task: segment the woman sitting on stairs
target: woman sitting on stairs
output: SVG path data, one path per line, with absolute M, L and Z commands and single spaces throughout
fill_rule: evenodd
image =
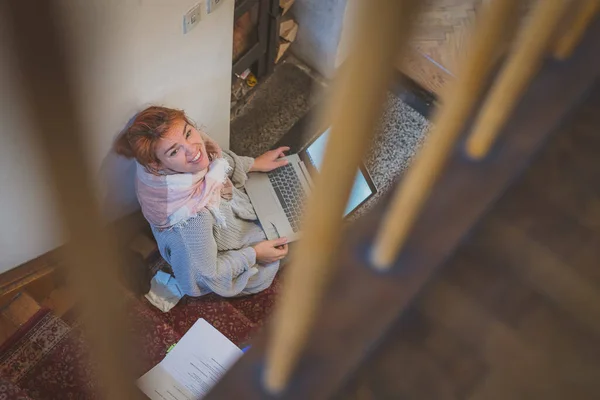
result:
M 144 215 L 150 224 L 161 254 L 172 267 L 179 286 L 188 296 L 199 296 L 213 292 L 226 297 L 256 293 L 270 287 L 279 267 L 279 261 L 287 255 L 288 249 L 285 238 L 268 241 L 257 220 L 255 212 L 243 188 L 248 172 L 255 171 L 268 172 L 288 163 L 282 157 L 288 147 L 270 151 L 257 158 L 241 157 L 229 151 L 224 151 L 205 133 L 197 129 L 182 110 L 153 106 L 139 113 L 117 140 L 115 147 L 117 153 L 137 161 L 136 192 Z

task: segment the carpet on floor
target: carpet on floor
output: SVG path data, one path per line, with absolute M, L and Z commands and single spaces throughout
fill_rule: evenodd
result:
M 34 400 L 26 394 L 24 390 L 8 380 L 0 376 L 0 398 L 3 400 Z
M 80 316 L 69 315 L 66 319 L 69 323 L 53 314 L 47 308 L 38 312 L 0 347 L 0 400 L 4 393 L 11 393 L 11 399 L 20 394 L 36 400 L 81 399 L 97 399 L 99 390 L 93 373 L 93 368 L 90 362 Z M 281 287 L 280 278 L 276 277 L 271 287 L 255 295 L 229 299 L 213 295 L 208 295 L 197 298 L 186 297 L 168 313 L 163 313 L 142 298 L 127 294 L 126 302 L 127 315 L 129 319 L 132 354 L 137 363 L 132 366 L 135 376 L 140 376 L 163 359 L 169 347 L 177 342 L 198 319 L 203 318 L 238 346 L 242 348 L 248 344 L 251 338 L 264 323 L 270 314 Z
M 62 320 L 54 315 L 48 309 L 42 309 L 37 313 L 0 347 L 0 377 L 17 387 L 33 399 L 81 399 L 93 398 L 96 389 L 90 364 L 87 360 L 87 351 L 80 331 L 72 328 Z
M 310 108 L 315 103 L 321 85 L 299 66 L 291 62 L 286 61 L 276 67 L 272 75 L 264 82 L 258 86 L 241 111 L 231 120 L 230 136 L 231 150 L 240 155 L 255 157 L 260 155 L 271 148 Z
M 385 106 L 370 147 L 364 159 L 365 165 L 378 190 L 377 194 L 360 206 L 351 217 L 356 218 L 368 212 L 377 202 L 383 196 L 388 193 L 396 181 L 400 179 L 412 162 L 415 156 L 425 141 L 430 128 L 430 122 L 422 115 L 405 103 L 396 95 L 388 93 Z

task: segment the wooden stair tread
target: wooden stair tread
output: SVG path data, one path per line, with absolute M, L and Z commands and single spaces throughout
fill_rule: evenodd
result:
M 27 322 L 34 314 L 42 308 L 31 296 L 24 292 L 21 292 L 10 301 L 0 312 L 2 316 L 17 326 L 20 326 Z
M 0 310 L 0 343 L 3 343 L 7 339 L 40 310 L 41 306 L 29 295 L 25 292 L 21 292 L 4 304 Z
M 65 286 L 61 286 L 52 291 L 49 296 L 42 301 L 42 306 L 49 309 L 56 315 L 60 317 L 64 316 L 65 314 L 75 306 L 76 302 L 75 298 L 71 291 Z

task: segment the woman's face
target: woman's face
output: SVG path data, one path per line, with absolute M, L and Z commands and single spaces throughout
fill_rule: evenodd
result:
M 156 147 L 156 155 L 162 164 L 158 167 L 166 172 L 187 173 L 198 172 L 207 168 L 210 161 L 203 141 L 200 132 L 183 120 L 174 123 L 166 133 L 164 137 L 160 139 Z

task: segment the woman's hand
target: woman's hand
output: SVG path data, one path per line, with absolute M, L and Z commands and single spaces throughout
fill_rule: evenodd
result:
M 255 159 L 253 164 L 249 171 L 250 172 L 268 172 L 280 167 L 288 164 L 287 160 L 283 158 L 285 155 L 285 151 L 287 151 L 291 148 L 287 147 L 280 147 L 280 148 L 273 150 L 267 152 L 260 156 Z
M 253 247 L 256 253 L 256 259 L 258 263 L 268 264 L 283 259 L 288 253 L 287 238 L 280 238 L 275 240 L 265 241 L 259 243 L 254 246 Z

